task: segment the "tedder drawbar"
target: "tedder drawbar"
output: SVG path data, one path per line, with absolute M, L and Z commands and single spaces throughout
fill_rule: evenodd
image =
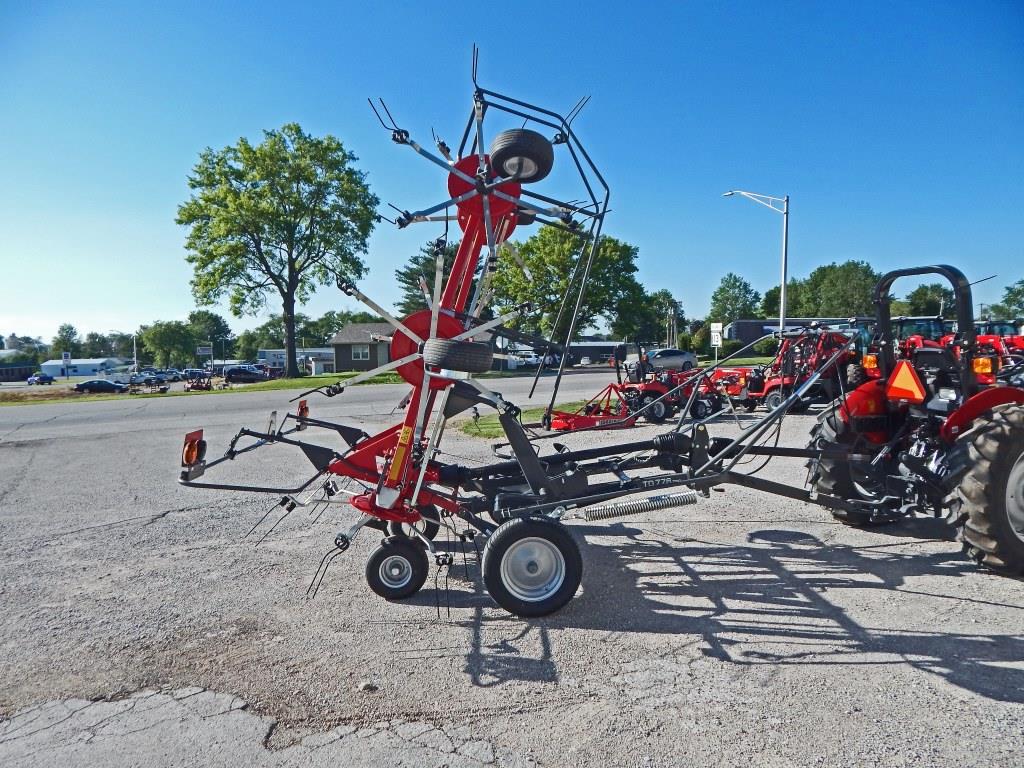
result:
M 589 272 L 597 254 L 610 191 L 571 126 L 582 102 L 566 117 L 478 86 L 474 53 L 472 110 L 456 154 L 436 138 L 437 154 L 421 146 L 384 111 L 393 142 L 409 148 L 445 172 L 448 198 L 419 212 L 400 211 L 396 224 L 455 220 L 463 233 L 452 268 L 443 274 L 444 241 L 439 241 L 429 307 L 399 320 L 350 284 L 339 282 L 340 290 L 363 301 L 391 324 L 390 363 L 356 377 L 300 395 L 297 411 L 263 430 L 240 429 L 223 456 L 209 461 L 202 429 L 186 435 L 179 482 L 187 486 L 274 494 L 285 512 L 320 501 L 351 505 L 360 517 L 335 537 L 307 592 L 314 594 L 331 562 L 365 526 L 387 534 L 365 564 L 370 589 L 390 601 L 410 597 L 425 584 L 432 559 L 438 568 L 452 565 L 453 555 L 435 547 L 433 539 L 442 526 L 463 539 L 483 537 L 482 579 L 491 597 L 508 612 L 527 617 L 551 614 L 572 599 L 582 580 L 582 554 L 563 521 L 576 517 L 590 521 L 691 504 L 715 486 L 729 483 L 821 505 L 851 525 L 889 521 L 897 509 L 914 511 L 926 503 L 937 515 L 953 476 L 922 454 L 907 465 L 901 463 L 910 437 L 942 442 L 938 431 L 925 429 L 930 414 L 919 417 L 913 410 L 938 399 L 943 422 L 979 398 L 971 376 L 973 336 L 968 329 L 960 357 L 926 362 L 943 365 L 938 385 L 931 374 L 910 375 L 921 386 L 921 398 L 859 390 L 886 384 L 871 380 L 849 396 L 857 410 L 832 409 L 806 449 L 779 447 L 776 440 L 783 416 L 855 342 L 852 338 L 772 411 L 731 438 L 712 437 L 704 423 L 681 416 L 673 429 L 656 437 L 570 451 L 522 427 L 519 408 L 471 377 L 492 366 L 492 337 L 513 333 L 503 325 L 530 308 L 524 306 L 488 321 L 480 319 L 491 295 L 490 278 L 515 228 L 536 222 L 574 232 L 580 245 L 565 302 L 567 338 L 573 335 Z M 306 398 L 315 391 L 333 397 L 361 378 L 392 369 L 411 386 L 402 421 L 377 434 L 311 417 Z M 288 488 L 204 482 L 199 478 L 216 466 L 269 444 L 298 447 L 315 469 L 310 479 Z M 448 419 L 480 405 L 495 408 L 507 440 L 508 455 L 494 463 L 473 467 L 444 461 L 440 443 Z M 1024 461 L 1018 461 L 1009 482 L 1018 484 L 1016 501 L 1000 502 L 1000 513 L 1010 521 L 996 532 L 999 542 L 973 545 L 1012 565 L 1024 562 Z M 794 487 L 741 471 L 743 458 L 805 457 L 817 479 L 810 489 Z M 568 156 L 582 185 L 580 200 L 566 201 L 527 189 L 551 172 L 556 148 Z M 1024 454 L 1024 419 L 1019 405 L 996 426 L 1000 444 Z M 1017 389 L 987 399 L 974 418 L 1024 400 L 1024 392 Z M 341 443 L 335 449 L 299 438 L 309 427 L 335 431 Z M 485 150 L 485 124 L 499 116 L 523 126 L 500 131 Z M 550 417 L 567 355 L 562 355 L 547 411 Z M 956 285 L 960 302 L 970 308 L 970 291 L 965 280 Z M 984 531 L 986 510 L 971 509 L 973 525 Z M 889 317 L 887 284 L 875 296 Z M 972 428 L 965 416 L 951 438 Z M 1007 489 L 1006 476 L 994 484 Z

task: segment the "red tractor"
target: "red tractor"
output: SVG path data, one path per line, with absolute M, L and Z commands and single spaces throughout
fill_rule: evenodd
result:
M 977 561 L 998 570 L 1016 574 L 1024 573 L 1024 388 L 1001 384 L 983 388 L 978 374 L 991 374 L 998 362 L 979 348 L 973 317 L 970 284 L 961 272 L 947 265 L 890 271 L 876 286 L 877 327 L 883 331 L 877 338 L 877 377 L 862 384 L 822 413 L 812 431 L 811 445 L 818 448 L 845 447 L 854 452 L 848 459 L 829 458 L 826 452 L 811 461 L 811 479 L 818 494 L 866 502 L 867 509 L 833 509 L 833 516 L 847 524 L 860 527 L 884 524 L 916 512 L 946 517 L 960 529 L 965 551 Z M 898 343 L 890 317 L 890 286 L 900 276 L 940 274 L 953 284 L 959 330 L 949 347 L 933 343 L 908 348 Z
M 752 411 L 761 403 L 771 410 L 779 406 L 787 396 L 806 381 L 838 350 L 850 341 L 844 334 L 815 327 L 786 332 L 774 360 L 766 366 L 759 368 L 742 367 L 722 369 L 716 372 L 713 379 L 722 383 L 726 396 Z M 821 375 L 816 386 L 793 405 L 790 412 L 804 412 L 815 399 L 830 401 L 841 393 L 840 378 L 848 364 L 855 359 L 856 353 L 852 350 Z

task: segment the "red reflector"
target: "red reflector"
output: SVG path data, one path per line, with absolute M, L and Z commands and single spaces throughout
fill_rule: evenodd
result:
M 919 404 L 924 401 L 926 393 L 924 387 L 910 362 L 906 360 L 901 360 L 897 364 L 886 387 L 886 397 L 890 400 L 907 402 L 913 404 Z
M 182 452 L 182 467 L 190 467 L 201 461 L 205 452 L 205 446 L 203 442 L 203 430 L 201 429 L 186 434 Z

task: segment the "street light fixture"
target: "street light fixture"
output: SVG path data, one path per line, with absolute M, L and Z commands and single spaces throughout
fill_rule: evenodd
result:
M 785 329 L 788 259 L 788 231 L 789 199 L 788 195 L 782 198 L 763 195 L 741 190 L 731 190 L 723 194 L 724 197 L 739 195 L 749 199 L 783 215 L 783 229 L 781 267 L 780 302 L 779 329 L 781 334 Z

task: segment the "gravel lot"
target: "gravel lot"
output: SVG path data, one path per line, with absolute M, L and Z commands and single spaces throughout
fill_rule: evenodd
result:
M 380 537 L 368 529 L 335 564 L 315 601 L 303 598 L 306 586 L 335 531 L 348 526 L 355 513 L 334 507 L 315 522 L 302 510 L 292 514 L 258 547 L 242 537 L 272 502 L 266 498 L 186 489 L 174 482 L 182 434 L 204 425 L 214 456 L 240 425 L 264 426 L 270 408 L 287 409 L 288 392 L 265 393 L 0 408 L 0 762 L 6 766 L 129 765 L 651 765 L 1015 765 L 1024 760 L 1024 609 L 1021 582 L 984 573 L 965 560 L 941 522 L 922 520 L 872 532 L 845 528 L 814 506 L 731 487 L 695 505 L 594 525 L 570 523 L 584 551 L 584 588 L 565 610 L 542 620 L 520 621 L 499 610 L 483 592 L 472 553 L 448 574 L 406 603 L 388 604 L 369 592 L 363 578 L 364 561 Z M 374 429 L 388 424 L 405 387 L 381 384 L 313 403 L 313 415 Z M 284 484 L 308 472 L 303 457 L 287 447 L 272 447 L 226 468 L 238 479 Z M 448 430 L 444 447 L 463 459 L 487 460 L 490 444 Z M 608 377 L 605 372 L 567 377 L 563 400 L 596 392 Z M 802 447 L 814 414 L 787 418 L 780 444 Z M 800 461 L 776 459 L 763 474 L 800 484 L 806 472 Z M 527 380 L 499 380 L 489 385 L 524 406 Z M 605 431 L 566 440 L 572 446 L 624 438 Z M 723 421 L 712 434 L 733 433 L 737 426 Z M 629 433 L 630 439 L 659 431 L 643 426 Z

